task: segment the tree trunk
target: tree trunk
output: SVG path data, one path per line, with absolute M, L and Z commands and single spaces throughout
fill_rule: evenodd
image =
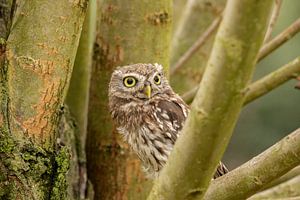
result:
M 152 1 L 148 0 L 143 1 L 135 0 L 129 2 L 121 0 L 104 0 L 98 8 L 99 17 L 97 23 L 97 29 L 96 40 L 94 48 L 94 58 L 92 68 L 92 74 L 90 94 L 88 125 L 88 133 L 86 149 L 87 150 L 88 176 L 91 180 L 94 186 L 95 194 L 95 199 L 145 199 L 151 185 L 151 181 L 147 181 L 140 169 L 140 164 L 135 154 L 133 155 L 127 145 L 123 143 L 122 139 L 113 127 L 108 109 L 108 85 L 112 71 L 118 66 L 123 65 L 141 62 L 160 63 L 165 67 L 165 71 L 168 72 L 169 45 L 170 41 L 172 13 L 171 0 Z
M 59 133 L 58 125 L 62 114 L 61 110 L 72 69 L 87 3 L 85 0 L 80 1 L 60 0 L 51 1 L 41 0 L 33 0 L 31 1 L 9 1 L 8 8 L 12 7 L 14 12 L 9 12 L 9 19 L 13 16 L 12 26 L 7 28 L 11 32 L 6 34 L 9 38 L 1 38 L 1 45 L 1 66 L 1 113 L 0 154 L 0 199 L 67 199 L 67 183 L 66 176 L 69 165 L 69 149 L 57 140 Z
M 86 158 L 85 150 L 85 146 L 87 131 L 88 106 L 89 92 L 93 49 L 95 38 L 96 21 L 97 1 L 93 0 L 89 2 L 88 10 L 83 26 L 75 61 L 70 84 L 66 100 L 66 102 L 70 109 L 71 114 L 75 118 L 76 122 L 75 138 L 76 146 L 75 145 L 76 151 L 74 153 L 78 154 L 78 163 L 74 162 L 75 166 L 79 163 L 78 170 L 73 167 L 75 172 L 77 170 L 79 171 L 77 183 L 79 184 L 77 189 L 81 199 L 85 198 L 87 186 Z

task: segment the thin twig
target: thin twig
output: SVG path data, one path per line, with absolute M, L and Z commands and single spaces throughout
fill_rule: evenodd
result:
M 264 58 L 271 53 L 280 46 L 292 38 L 300 31 L 300 18 L 298 19 L 286 29 L 275 37 L 275 38 L 263 46 L 260 51 L 258 57 L 258 62 L 262 60 Z M 196 86 L 190 90 L 182 95 L 183 100 L 184 100 L 188 103 L 192 102 L 193 99 L 197 91 L 198 86 Z M 300 83 L 296 85 L 296 88 L 300 88 Z M 177 69 L 175 69 L 176 65 L 173 70 L 175 70 Z M 178 66 L 181 67 L 181 65 Z
M 171 67 L 171 75 L 172 75 L 182 67 L 191 57 L 193 55 L 203 46 L 208 39 L 208 38 L 212 36 L 213 34 L 217 29 L 221 21 L 222 17 L 221 15 L 214 20 L 208 28 L 196 41 L 185 53 L 178 61 L 174 66 L 175 67 Z
M 299 57 L 294 60 L 288 63 L 281 67 L 277 70 L 269 74 L 255 82 L 249 85 L 245 94 L 246 94 L 246 98 L 244 104 L 245 105 L 251 102 L 269 92 L 293 78 L 297 78 L 297 76 L 300 76 L 300 57 Z M 182 95 L 183 100 L 188 103 L 191 103 L 198 89 L 198 86 L 194 87 L 194 88 Z
M 254 194 L 270 182 L 281 176 L 287 172 L 300 164 L 300 129 L 298 129 L 293 132 L 265 151 L 244 164 L 225 175 L 212 181 L 208 190 L 205 195 L 204 200 L 212 200 L 210 199 L 218 200 L 241 199 L 245 199 L 250 196 Z
M 199 87 L 200 86 L 196 86 L 192 88 L 192 89 L 185 93 L 181 96 L 184 101 L 188 104 L 190 104 L 194 98 Z
M 283 66 L 277 70 L 273 72 L 272 72 L 259 80 L 249 85 L 247 89 L 246 95 L 246 99 L 244 103 L 245 105 L 251 102 L 269 92 L 275 88 L 281 85 L 287 81 L 300 75 L 300 57 L 297 58 L 291 62 Z
M 276 22 L 278 18 L 280 10 L 282 4 L 282 0 L 276 0 L 275 3 L 273 11 L 271 16 L 269 25 L 264 39 L 264 43 L 268 42 L 270 40 L 273 29 Z
M 271 53 L 280 46 L 297 34 L 300 30 L 300 18 L 298 19 L 286 29 L 278 35 L 272 40 L 263 46 L 260 51 L 258 57 L 258 61 L 262 60 L 264 58 Z

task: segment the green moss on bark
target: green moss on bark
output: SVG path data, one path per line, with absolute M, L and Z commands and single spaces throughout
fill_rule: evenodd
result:
M 17 196 L 21 199 L 51 199 L 55 200 L 67 198 L 67 184 L 66 177 L 69 167 L 70 155 L 68 147 L 62 147 L 58 144 L 56 152 L 44 150 L 41 146 L 35 144 L 31 141 L 23 140 L 24 141 L 19 140 L 17 141 L 9 135 L 7 131 L 1 130 L 0 137 L 0 156 L 1 160 L 0 167 L 1 171 L 0 178 L 0 199 L 2 198 L 10 200 Z
M 55 166 L 56 168 L 53 177 L 53 183 L 52 192 L 50 198 L 52 200 L 56 200 L 67 199 L 67 189 L 68 185 L 67 182 L 66 175 L 69 169 L 70 165 L 70 153 L 68 147 L 62 147 L 59 151 L 57 155 L 55 157 Z
M 6 38 L 1 34 L 0 49 L 0 67 L 1 88 L 0 99 L 1 103 L 0 126 L 0 199 L 24 199 L 28 200 L 35 199 L 63 199 L 67 198 L 67 183 L 66 176 L 69 164 L 69 154 L 67 148 L 56 143 L 58 132 L 57 126 L 61 116 L 59 110 L 65 96 L 72 68 L 86 7 L 87 0 L 76 1 L 60 0 L 51 1 L 41 0 L 17 1 L 12 27 L 10 28 L 10 22 L 6 23 L 11 31 Z M 0 8 L 0 27 L 2 24 L 2 8 Z

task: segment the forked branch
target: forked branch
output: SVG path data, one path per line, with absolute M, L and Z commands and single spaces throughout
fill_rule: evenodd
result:
M 269 25 L 265 36 L 264 43 L 268 42 L 270 40 L 273 29 L 276 22 L 278 18 L 280 11 L 281 6 L 282 4 L 282 0 L 275 0 L 275 2 L 272 14 L 271 16 Z

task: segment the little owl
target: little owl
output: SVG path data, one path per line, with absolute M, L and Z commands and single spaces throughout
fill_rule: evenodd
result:
M 136 64 L 117 68 L 113 73 L 109 86 L 109 106 L 112 117 L 117 127 L 118 132 L 121 134 L 141 160 L 145 171 L 149 177 L 153 178 L 157 177 L 159 173 L 166 163 L 175 142 L 178 137 L 189 112 L 189 108 L 181 98 L 173 91 L 164 75 L 162 66 L 158 64 Z M 221 161 L 213 178 L 215 178 L 224 174 L 228 171 Z

